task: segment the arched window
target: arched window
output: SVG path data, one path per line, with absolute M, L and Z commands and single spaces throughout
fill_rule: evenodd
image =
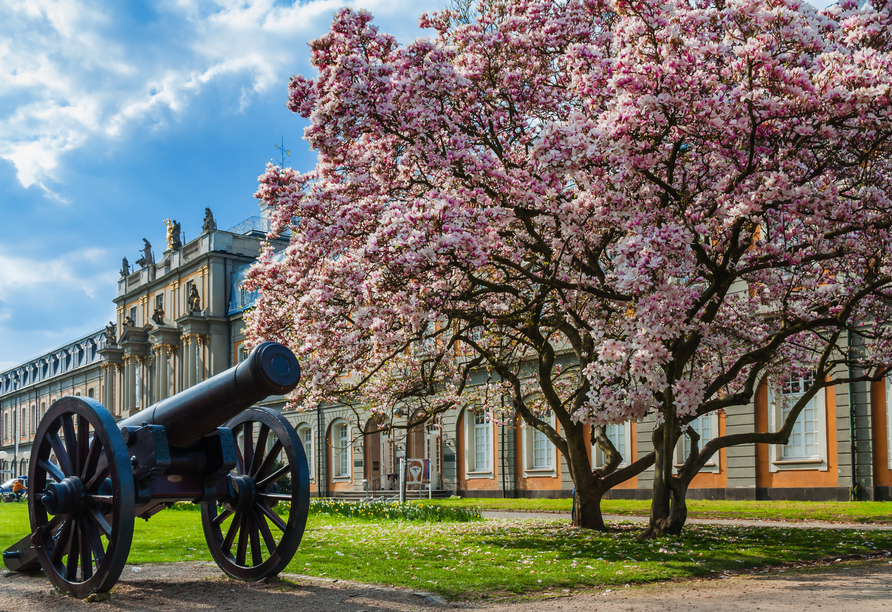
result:
M 31 405 L 30 426 L 30 433 L 33 434 L 35 433 L 36 425 L 38 418 L 37 411 L 37 407 L 36 403 Z
M 470 477 L 492 477 L 493 471 L 493 423 L 488 419 L 487 414 L 483 411 L 466 410 L 464 415 L 466 448 L 465 454 L 466 468 L 466 474 Z
M 314 479 L 315 472 L 314 467 L 314 449 L 312 428 L 307 424 L 300 424 L 296 429 L 303 447 L 307 460 L 310 478 L 311 482 Z
M 94 390 L 92 387 L 88 389 L 88 397 L 93 398 L 94 398 Z
M 332 425 L 330 431 L 330 443 L 332 451 L 332 475 L 334 479 L 349 479 L 351 476 L 351 457 L 350 432 L 349 423 L 343 419 L 338 419 Z

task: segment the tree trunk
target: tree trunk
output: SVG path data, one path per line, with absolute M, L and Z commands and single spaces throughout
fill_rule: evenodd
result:
M 669 535 L 679 535 L 686 521 L 687 516 L 686 495 L 688 482 L 683 482 L 672 474 L 674 449 L 677 439 L 672 434 L 672 428 L 664 426 L 655 429 L 653 437 L 655 456 L 655 465 L 649 526 L 641 536 L 644 540 Z M 663 452 L 668 448 L 670 452 Z
M 572 523 L 574 526 L 602 531 L 606 530 L 601 512 L 601 499 L 609 488 L 604 485 L 602 479 L 593 474 L 587 448 L 589 443 L 584 429 L 581 423 L 565 429 L 567 444 L 567 463 L 575 489 L 575 511 Z
M 601 511 L 601 500 L 606 489 L 596 486 L 577 486 L 575 493 L 574 515 L 572 521 L 572 526 L 601 531 L 605 531 L 606 529 Z
M 686 493 L 687 487 L 674 478 L 672 488 L 661 484 L 658 488 L 655 483 L 649 526 L 641 536 L 642 539 L 650 539 L 665 536 L 680 535 L 687 518 Z
M 649 525 L 641 537 L 650 539 L 662 535 L 663 530 L 668 523 L 670 518 L 672 509 L 671 498 L 671 492 L 667 483 L 665 482 L 660 465 L 662 461 L 661 453 L 657 453 L 657 459 L 655 463 L 655 467 Z

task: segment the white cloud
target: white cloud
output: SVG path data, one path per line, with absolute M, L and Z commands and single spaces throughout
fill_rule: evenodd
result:
M 384 27 L 413 30 L 420 12 L 442 6 L 446 1 L 370 0 L 312 0 L 284 6 L 273 0 L 169 0 L 152 6 L 153 15 L 137 18 L 127 12 L 128 3 L 75 0 L 0 0 L 0 151 L 0 157 L 14 165 L 18 180 L 24 187 L 37 186 L 63 203 L 66 199 L 54 191 L 65 156 L 95 139 L 122 140 L 137 130 L 164 130 L 190 110 L 190 104 L 210 83 L 223 83 L 233 98 L 220 104 L 231 104 L 230 112 L 244 111 L 256 96 L 280 87 L 284 104 L 285 86 L 292 73 L 308 70 L 308 40 L 324 32 L 335 9 L 346 4 L 367 8 L 388 22 Z
M 46 291 L 47 294 L 75 290 L 80 290 L 91 298 L 96 287 L 108 287 L 115 279 L 115 274 L 110 272 L 91 273 L 85 270 L 93 266 L 85 266 L 86 263 L 101 262 L 105 255 L 103 250 L 94 248 L 64 255 L 46 260 L 41 260 L 25 257 L 0 253 L 0 302 L 8 302 L 22 291 Z M 0 312 L 0 321 L 9 316 Z

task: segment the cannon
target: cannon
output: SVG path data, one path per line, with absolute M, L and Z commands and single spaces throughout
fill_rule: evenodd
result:
M 296 387 L 301 372 L 292 351 L 280 344 L 265 341 L 237 366 L 118 422 L 100 403 L 86 397 L 64 397 L 53 404 L 38 424 L 31 456 L 29 510 L 31 533 L 3 552 L 5 566 L 13 571 L 42 570 L 57 589 L 80 598 L 110 590 L 120 576 L 130 551 L 136 516 L 146 519 L 177 502 L 201 503 L 201 518 L 206 541 L 213 558 L 225 573 L 234 578 L 252 581 L 279 574 L 293 558 L 303 534 L 309 509 L 309 477 L 307 460 L 297 433 L 287 420 L 275 411 L 250 407 L 268 396 L 285 394 Z

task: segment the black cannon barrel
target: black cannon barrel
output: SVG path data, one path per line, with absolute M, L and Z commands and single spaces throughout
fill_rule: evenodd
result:
M 280 343 L 264 342 L 256 347 L 244 361 L 232 368 L 169 398 L 163 400 L 119 422 L 118 427 L 137 427 L 147 424 L 161 425 L 165 427 L 169 444 L 173 447 L 185 447 L 209 434 L 241 412 L 271 395 L 282 395 L 294 389 L 298 383 L 300 375 L 298 362 L 292 351 Z

